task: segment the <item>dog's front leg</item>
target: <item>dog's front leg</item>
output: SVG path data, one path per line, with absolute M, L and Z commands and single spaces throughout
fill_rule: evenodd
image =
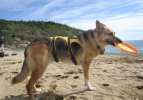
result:
M 92 58 L 90 59 L 86 57 L 85 57 L 82 64 L 84 75 L 85 82 L 85 86 L 87 90 L 94 90 L 96 88 L 92 87 L 92 86 L 89 80 L 89 67 L 92 60 Z

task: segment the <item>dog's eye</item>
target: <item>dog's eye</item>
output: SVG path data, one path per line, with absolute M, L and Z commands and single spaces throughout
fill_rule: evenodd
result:
M 115 32 L 109 32 L 111 33 L 107 33 L 110 35 L 115 36 Z
M 108 35 L 112 35 L 113 36 L 114 35 L 113 32 L 109 32 L 111 33 L 108 33 Z

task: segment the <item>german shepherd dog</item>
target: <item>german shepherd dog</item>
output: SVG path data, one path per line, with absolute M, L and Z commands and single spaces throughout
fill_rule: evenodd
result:
M 39 39 L 35 40 L 30 44 L 29 44 L 25 50 L 25 54 L 24 52 L 25 57 L 22 68 L 21 72 L 16 76 L 12 79 L 12 84 L 15 84 L 24 81 L 29 75 L 30 77 L 30 78 L 27 85 L 26 84 L 27 94 L 28 92 L 29 96 L 32 96 L 35 91 L 35 85 L 37 81 L 42 75 L 46 69 L 49 63 L 53 62 L 51 61 L 57 61 L 55 62 L 61 61 L 65 62 L 70 61 L 74 63 L 75 65 L 80 64 L 81 64 L 83 68 L 83 72 L 85 80 L 85 86 L 87 90 L 92 90 L 93 88 L 90 83 L 89 78 L 89 66 L 93 58 L 100 54 L 102 54 L 104 51 L 105 46 L 108 45 L 116 46 L 116 44 L 123 42 L 118 38 L 115 36 L 115 32 L 113 31 L 104 24 L 98 21 L 96 21 L 96 29 L 86 31 L 76 36 L 72 37 L 60 37 L 62 36 L 54 37 L 50 37 L 46 39 Z

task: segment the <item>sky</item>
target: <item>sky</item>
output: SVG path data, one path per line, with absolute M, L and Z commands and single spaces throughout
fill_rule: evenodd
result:
M 110 27 L 116 32 L 116 35 L 124 40 L 138 40 L 142 39 L 143 41 L 143 0 L 0 0 L 0 19 L 15 20 L 24 20 L 29 21 L 27 20 L 46 21 L 54 21 L 60 23 L 66 24 L 73 27 L 85 30 L 92 29 L 96 27 L 95 23 L 97 19 L 98 20 Z

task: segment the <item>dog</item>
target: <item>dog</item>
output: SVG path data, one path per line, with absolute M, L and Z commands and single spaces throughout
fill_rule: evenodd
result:
M 115 36 L 115 32 L 109 28 L 104 24 L 97 20 L 96 23 L 96 29 L 85 31 L 75 36 L 71 37 L 62 37 L 62 36 L 43 38 L 45 39 L 37 39 L 35 40 L 30 44 L 26 47 L 24 54 L 25 57 L 22 68 L 20 73 L 12 79 L 12 84 L 15 84 L 24 81 L 29 75 L 30 77 L 30 78 L 27 85 L 26 84 L 27 94 L 28 92 L 29 96 L 32 96 L 35 91 L 35 85 L 38 80 L 42 75 L 46 69 L 49 63 L 51 63 L 53 61 L 60 62 L 58 61 L 67 62 L 67 61 L 71 62 L 76 65 L 82 65 L 85 82 L 85 86 L 87 90 L 92 90 L 93 88 L 90 83 L 89 78 L 89 66 L 93 58 L 97 56 L 98 55 L 103 54 L 106 46 L 108 45 L 117 46 L 115 45 L 122 42 L 119 38 Z

